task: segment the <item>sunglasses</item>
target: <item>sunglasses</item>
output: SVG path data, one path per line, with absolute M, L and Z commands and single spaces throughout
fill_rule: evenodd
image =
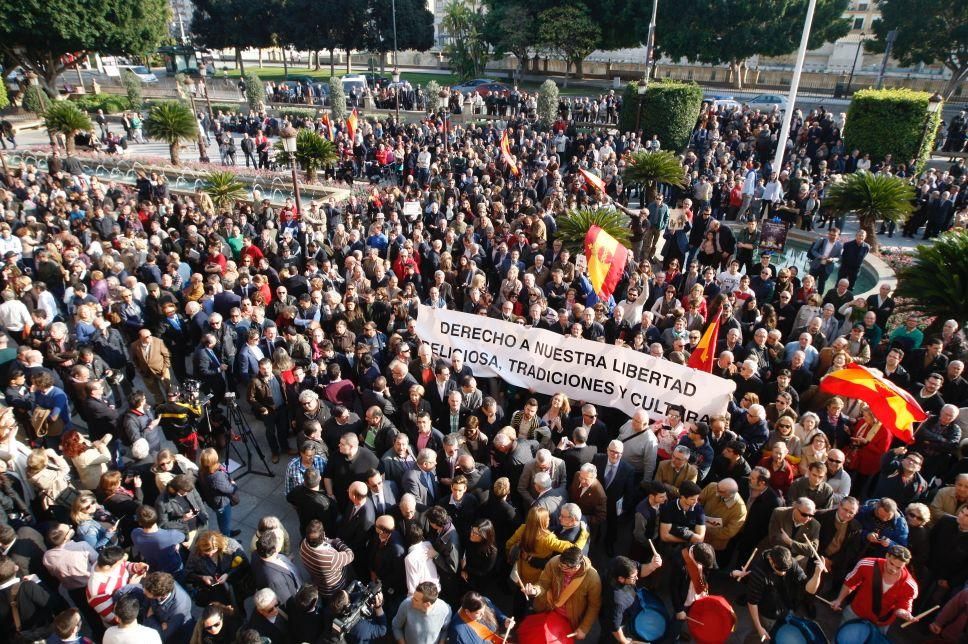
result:
M 828 458 L 827 461 L 828 463 L 839 464 L 843 464 L 844 461 L 840 460 L 836 460 Z
M 815 515 L 812 513 L 808 513 L 797 510 L 803 516 L 807 518 L 813 518 Z

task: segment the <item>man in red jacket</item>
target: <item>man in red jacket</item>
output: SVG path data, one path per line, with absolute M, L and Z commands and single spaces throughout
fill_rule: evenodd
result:
M 849 605 L 843 608 L 845 621 L 860 618 L 873 622 L 885 635 L 896 618 L 906 621 L 911 620 L 913 602 L 918 593 L 918 584 L 906 568 L 911 559 L 911 553 L 906 547 L 895 545 L 888 549 L 885 558 L 865 558 L 860 560 L 852 572 L 848 575 L 838 596 L 831 606 L 834 610 L 840 610 L 846 596 L 856 589 L 857 593 Z

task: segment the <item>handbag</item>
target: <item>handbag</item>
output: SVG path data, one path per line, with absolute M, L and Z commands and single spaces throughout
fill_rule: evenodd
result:
M 30 421 L 35 433 L 37 437 L 42 437 L 46 436 L 57 437 L 63 433 L 65 425 L 63 419 L 59 418 L 51 421 L 50 417 L 52 410 L 40 407 L 36 407 L 31 413 Z
M 230 503 L 231 506 L 235 506 L 239 505 L 240 501 L 240 496 L 237 490 L 229 495 Z

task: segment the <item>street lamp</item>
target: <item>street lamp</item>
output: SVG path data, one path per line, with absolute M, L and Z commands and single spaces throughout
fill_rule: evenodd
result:
M 866 33 L 861 33 L 860 39 L 857 46 L 850 74 L 848 80 L 845 92 L 845 97 L 849 97 L 853 78 L 859 57 L 861 51 L 865 42 L 866 37 Z
M 297 216 L 300 215 L 301 208 L 300 203 L 301 200 L 296 170 L 297 130 L 290 125 L 286 125 L 279 133 L 283 145 L 284 151 L 288 153 L 290 161 L 295 204 L 295 211 Z
M 928 115 L 925 121 L 925 125 L 922 132 L 918 150 L 922 150 L 927 142 L 928 135 L 933 121 L 933 115 L 939 112 L 942 108 L 944 99 L 940 94 L 936 92 L 928 99 L 927 109 Z M 927 150 L 926 161 L 930 160 L 932 150 Z
M 791 80 L 791 86 L 786 108 L 783 114 L 780 133 L 777 139 L 777 144 L 772 169 L 778 176 L 781 171 L 786 145 L 790 130 L 793 112 L 795 108 L 798 90 L 816 6 L 818 0 L 808 0 L 808 4 L 793 74 Z
M 642 107 L 647 89 L 648 88 L 644 80 L 643 83 L 639 84 L 637 88 L 638 98 L 638 102 L 636 122 L 636 132 L 640 131 L 640 123 L 641 119 Z
M 392 75 L 392 81 L 394 86 L 395 100 L 396 122 L 398 126 L 400 122 L 400 105 L 399 94 L 400 88 L 399 84 L 400 80 L 400 72 L 395 66 Z

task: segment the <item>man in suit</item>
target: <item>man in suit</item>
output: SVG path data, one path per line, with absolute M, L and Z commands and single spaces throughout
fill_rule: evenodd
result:
M 606 552 L 612 557 L 614 545 L 617 540 L 617 533 L 619 513 L 618 506 L 622 504 L 622 516 L 631 518 L 634 507 L 627 507 L 629 502 L 626 497 L 630 495 L 636 482 L 635 472 L 630 464 L 622 460 L 625 444 L 619 440 L 612 440 L 608 445 L 606 453 L 595 455 L 592 462 L 597 469 L 598 478 L 607 496 L 606 515 L 606 528 L 600 536 L 604 537 L 606 545 Z
M 257 377 L 259 370 L 259 361 L 266 357 L 259 347 L 260 332 L 256 329 L 249 328 L 246 333 L 246 339 L 245 343 L 239 351 L 236 356 L 234 368 L 237 381 L 247 387 L 252 378 Z
M 428 383 L 425 388 L 426 394 L 426 400 L 430 403 L 432 416 L 438 418 L 448 410 L 448 397 L 451 392 L 457 390 L 457 385 L 450 377 L 450 366 L 440 363 L 434 366 L 434 380 Z
M 741 531 L 732 541 L 728 548 L 735 548 L 737 552 L 737 562 L 745 562 L 752 552 L 768 534 L 770 521 L 774 511 L 782 505 L 782 498 L 770 484 L 770 471 L 766 468 L 757 465 L 751 472 L 749 476 L 749 496 L 745 499 L 747 510 L 747 519 Z M 724 561 L 729 561 L 728 557 L 724 553 Z
M 189 321 L 183 316 L 179 314 L 175 304 L 170 302 L 162 305 L 162 316 L 158 323 L 158 334 L 170 352 L 172 363 L 176 378 L 182 381 L 187 377 L 185 361 L 189 351 Z
M 364 444 L 374 452 L 377 456 L 381 456 L 391 449 L 394 441 L 399 432 L 393 424 L 385 415 L 382 409 L 375 405 L 366 410 L 364 417 L 365 425 L 363 429 L 362 440 Z
M 566 471 L 566 480 L 571 481 L 582 465 L 586 463 L 591 463 L 597 452 L 595 447 L 587 444 L 588 432 L 584 427 L 578 427 L 573 430 L 571 439 L 563 438 L 558 449 L 553 453 L 564 462 Z
M 44 638 L 45 634 L 41 634 L 45 626 L 49 626 L 58 612 L 65 607 L 65 603 L 57 593 L 50 593 L 40 584 L 27 578 L 17 580 L 19 575 L 27 575 L 27 569 L 21 570 L 11 557 L 0 555 L 0 625 L 11 639 L 9 641 L 15 640 L 12 634 L 19 633 L 25 642 Z M 18 615 L 15 621 L 12 609 L 12 599 L 16 597 Z
M 304 535 L 306 527 L 311 520 L 320 520 L 328 534 L 335 534 L 337 525 L 335 503 L 321 489 L 321 473 L 314 468 L 308 468 L 303 474 L 303 483 L 292 489 L 286 497 L 287 501 L 295 507 L 300 527 L 300 533 Z
M 435 419 L 434 426 L 444 434 L 454 434 L 458 432 L 466 425 L 466 420 L 471 414 L 462 408 L 463 398 L 460 389 L 454 388 L 447 395 L 445 408 Z M 436 388 L 432 383 L 431 388 Z
M 567 470 L 564 461 L 560 458 L 554 457 L 548 449 L 539 449 L 536 453 L 533 461 L 525 465 L 517 486 L 518 493 L 525 507 L 529 506 L 535 500 L 531 491 L 533 478 L 539 472 L 546 472 L 550 475 L 553 488 L 564 488 L 568 486 Z
M 844 244 L 840 239 L 840 230 L 836 227 L 830 227 L 827 233 L 827 237 L 816 240 L 811 246 L 808 252 L 808 257 L 810 261 L 810 268 L 809 272 L 816 280 L 818 293 L 824 293 L 827 280 L 833 272 L 834 265 L 842 256 Z
M 395 482 L 391 480 L 385 480 L 379 470 L 370 470 L 366 480 L 366 484 L 368 489 L 368 501 L 373 507 L 375 516 L 378 517 L 389 513 L 392 508 L 398 504 L 401 494 Z
M 499 432 L 494 438 L 492 445 L 492 472 L 497 479 L 503 476 L 508 478 L 515 493 L 525 465 L 533 460 L 533 452 L 528 441 L 521 439 L 512 438 L 505 433 Z
M 573 422 L 569 428 L 572 431 L 577 428 L 582 427 L 587 430 L 588 435 L 587 442 L 591 445 L 595 447 L 596 451 L 604 451 L 609 439 L 609 433 L 603 421 L 599 420 L 596 408 L 590 404 L 583 404 L 581 411 L 581 418 Z
M 376 517 L 374 507 L 369 501 L 367 484 L 360 481 L 355 481 L 349 485 L 348 494 L 350 503 L 347 507 L 339 527 L 338 537 L 356 553 L 362 554 L 366 551 L 373 529 Z M 359 580 L 367 577 L 367 561 L 361 556 L 354 560 L 353 566 Z
M 161 339 L 154 337 L 149 329 L 141 329 L 138 333 L 138 339 L 130 345 L 129 351 L 135 367 L 145 383 L 146 387 L 153 397 L 155 404 L 160 404 L 166 401 L 166 394 L 171 382 L 170 368 L 171 364 L 171 354 Z
M 279 610 L 280 602 L 275 592 L 270 588 L 262 588 L 254 594 L 254 611 L 245 627 L 254 630 L 274 644 L 291 644 L 287 619 Z
M 413 495 L 418 503 L 425 506 L 430 506 L 435 504 L 440 495 L 439 485 L 436 473 L 437 455 L 432 449 L 424 448 L 418 454 L 416 458 L 417 467 L 404 473 L 401 480 L 401 492 Z
M 881 284 L 878 293 L 868 296 L 866 303 L 866 310 L 875 312 L 877 325 L 882 330 L 886 329 L 887 322 L 894 311 L 896 303 L 891 293 L 891 288 L 889 284 Z
M 677 489 L 684 481 L 690 481 L 694 483 L 698 482 L 698 469 L 689 462 L 691 452 L 689 448 L 679 444 L 673 451 L 671 459 L 660 462 L 656 470 L 655 480 Z
M 552 523 L 556 525 L 558 512 L 561 506 L 564 502 L 565 488 L 554 488 L 552 485 L 551 476 L 546 472 L 539 472 L 533 477 L 532 486 L 534 500 L 528 505 L 524 505 L 525 508 L 532 507 L 542 507 L 548 510 Z
M 189 642 L 196 622 L 192 615 L 192 600 L 182 586 L 178 584 L 170 573 L 155 571 L 149 573 L 142 582 L 142 587 L 150 608 L 150 614 L 145 621 L 145 625 L 155 629 L 163 637 L 163 641 L 174 644 Z
M 251 564 L 255 582 L 259 588 L 270 588 L 283 603 L 296 593 L 303 582 L 301 575 L 291 560 L 280 552 L 282 547 L 281 538 L 276 531 L 266 531 L 259 537 Z
M 813 549 L 819 546 L 820 525 L 814 517 L 816 513 L 816 506 L 813 501 L 806 497 L 802 497 L 793 501 L 792 507 L 775 509 L 772 514 L 768 526 L 768 535 L 766 547 L 784 546 L 789 549 L 802 566 L 812 558 Z M 808 540 L 813 548 L 807 544 Z
M 840 265 L 838 271 L 838 280 L 843 279 L 847 279 L 851 289 L 853 288 L 863 261 L 869 252 L 871 247 L 866 241 L 866 231 L 860 228 L 856 234 L 854 239 L 842 245 L 843 246 Z

